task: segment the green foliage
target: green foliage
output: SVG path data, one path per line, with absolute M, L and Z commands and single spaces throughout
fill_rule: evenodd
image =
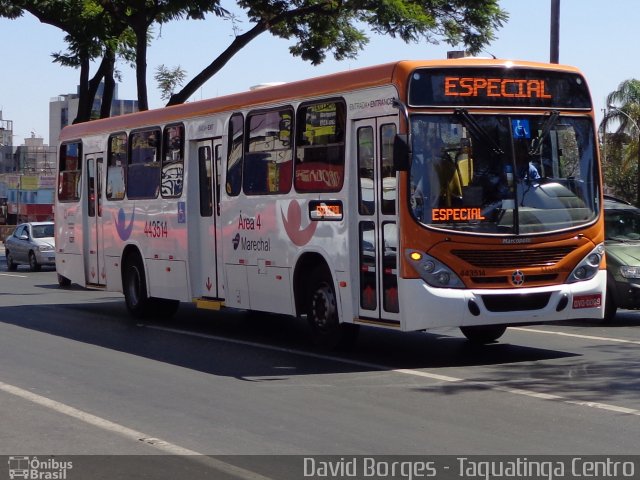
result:
M 629 79 L 620 83 L 617 89 L 607 96 L 607 105 L 609 106 L 601 124 L 602 131 L 606 133 L 608 128 L 617 125 L 615 133 L 604 135 L 606 158 L 604 164 L 604 174 L 605 184 L 617 196 L 633 202 L 640 206 L 640 178 L 638 170 L 640 166 L 640 81 L 635 79 Z
M 463 44 L 469 53 L 477 53 L 494 39 L 494 33 L 508 18 L 507 13 L 500 9 L 496 0 L 483 1 L 475 0 L 343 0 L 298 0 L 289 2 L 269 0 L 239 0 L 238 5 L 245 9 L 250 20 L 256 24 L 265 23 L 272 34 L 285 39 L 294 39 L 295 43 L 290 49 L 291 53 L 315 64 L 322 63 L 329 52 L 338 60 L 353 58 L 369 42 L 366 34 L 360 27 L 367 26 L 375 33 L 402 39 L 406 42 L 418 42 L 437 43 L 441 39 L 451 45 Z
M 180 92 L 171 94 L 169 104 L 182 103 L 215 74 L 239 51 L 264 32 L 292 41 L 290 53 L 314 64 L 322 63 L 329 54 L 338 60 L 355 58 L 369 41 L 365 30 L 410 42 L 436 43 L 443 41 L 453 46 L 462 45 L 471 54 L 477 53 L 494 39 L 494 33 L 509 17 L 499 6 L 498 0 L 237 0 L 237 6 L 244 10 L 252 26 L 245 32 L 239 32 L 237 17 L 222 7 L 219 0 L 24 0 L 14 1 L 0 0 L 0 17 L 17 18 L 27 11 L 41 20 L 66 32 L 67 52 L 54 54 L 54 60 L 62 65 L 81 68 L 81 96 L 88 106 L 93 101 L 88 76 L 89 62 L 102 57 L 101 67 L 92 80 L 93 84 L 102 78 L 113 80 L 116 57 L 135 63 L 139 107 L 147 109 L 146 70 L 146 52 L 154 25 L 185 19 L 213 20 L 207 14 L 233 22 L 235 38 L 225 50 L 189 82 Z M 164 71 L 160 87 L 164 97 L 184 80 Z M 85 116 L 80 115 L 78 121 L 89 120 L 87 111 Z
M 168 100 L 174 92 L 176 88 L 182 86 L 186 77 L 186 72 L 179 66 L 177 66 L 172 69 L 162 64 L 156 68 L 155 80 L 158 82 L 158 87 L 161 92 L 161 98 L 164 100 Z

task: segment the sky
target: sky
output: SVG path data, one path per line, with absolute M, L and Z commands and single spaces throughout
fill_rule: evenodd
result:
M 75 92 L 80 71 L 52 63 L 52 53 L 65 51 L 64 33 L 54 27 L 40 23 L 28 13 L 16 20 L 0 19 L 0 108 L 3 120 L 13 120 L 14 145 L 21 145 L 26 137 L 37 136 L 49 142 L 49 100 L 60 95 Z M 559 56 L 560 63 L 576 66 L 584 73 L 591 90 L 599 121 L 602 117 L 607 95 L 626 79 L 640 77 L 640 65 L 635 31 L 640 23 L 640 2 L 636 0 L 560 0 L 560 33 Z M 369 43 L 356 59 L 338 62 L 329 56 L 324 63 L 316 67 L 288 53 L 291 42 L 262 34 L 238 54 L 215 76 L 204 85 L 191 100 L 214 97 L 248 90 L 251 86 L 268 82 L 286 82 L 398 60 L 446 58 L 446 51 L 456 49 L 444 43 L 434 45 L 426 43 L 410 44 L 386 36 L 372 35 Z M 233 30 L 230 22 L 213 18 L 203 21 L 177 21 L 158 28 L 148 52 L 148 84 L 150 109 L 164 106 L 153 75 L 160 64 L 172 68 L 180 65 L 190 79 L 212 61 L 233 40 Z M 547 62 L 550 57 L 550 20 L 551 0 L 500 0 L 500 6 L 509 13 L 510 19 L 496 33 L 496 38 L 482 55 L 501 58 Z M 123 76 L 117 92 L 120 99 L 136 99 L 135 72 L 125 64 L 121 62 L 118 66 Z M 236 2 L 221 0 L 225 8 L 232 9 Z M 243 32 L 251 27 L 248 21 L 238 25 Z

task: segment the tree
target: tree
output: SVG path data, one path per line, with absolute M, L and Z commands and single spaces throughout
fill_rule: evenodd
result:
M 440 38 L 451 45 L 463 44 L 470 53 L 477 53 L 494 38 L 494 33 L 508 18 L 506 12 L 500 9 L 497 0 L 391 0 L 383 1 L 361 0 L 296 0 L 287 2 L 278 0 L 239 0 L 237 5 L 246 10 L 247 16 L 254 26 L 242 34 L 238 34 L 226 49 L 169 100 L 168 105 L 183 103 L 222 68 L 237 53 L 259 35 L 267 31 L 276 36 L 286 39 L 296 39 L 289 52 L 315 65 L 321 63 L 330 52 L 338 60 L 355 57 L 368 41 L 366 34 L 358 26 L 367 24 L 373 32 L 399 38 L 406 42 L 415 42 L 423 40 L 429 43 L 437 43 Z
M 372 32 L 399 38 L 406 42 L 424 41 L 435 44 L 442 40 L 451 45 L 462 45 L 471 53 L 477 53 L 494 38 L 494 33 L 508 18 L 507 13 L 500 8 L 496 0 L 237 0 L 238 7 L 244 9 L 252 27 L 243 33 L 238 33 L 227 48 L 178 92 L 171 95 L 168 105 L 183 103 L 222 68 L 239 51 L 264 32 L 293 41 L 290 52 L 315 65 L 321 63 L 330 52 L 338 60 L 354 58 L 369 40 L 362 27 L 366 25 Z M 120 55 L 135 63 L 139 110 L 148 110 L 147 89 L 147 50 L 153 26 L 180 19 L 206 19 L 208 14 L 225 19 L 234 17 L 220 5 L 220 0 L 22 0 L 15 1 L 0 0 L 0 17 L 17 18 L 26 10 L 44 22 L 58 27 L 67 33 L 68 54 L 54 57 L 61 64 L 80 68 L 81 104 L 83 108 L 76 121 L 87 121 L 95 94 L 96 82 L 104 78 L 112 93 L 115 58 Z M 99 58 L 103 59 L 93 80 L 89 81 L 89 63 Z
M 100 81 L 105 80 L 105 86 L 100 116 L 109 116 L 111 101 L 115 85 L 115 62 L 118 55 L 135 64 L 139 109 L 148 110 L 146 75 L 147 71 L 147 49 L 153 24 L 161 24 L 182 18 L 203 19 L 208 12 L 220 16 L 225 15 L 227 11 L 219 7 L 219 0 L 145 0 L 123 1 L 95 0 L 20 0 L 16 1 L 0 0 L 0 16 L 14 19 L 23 15 L 26 10 L 42 22 L 59 28 L 66 33 L 68 52 L 54 54 L 54 62 L 80 69 L 79 111 L 74 123 L 90 120 L 93 103 Z M 90 62 L 97 59 L 102 59 L 94 78 L 89 80 Z
M 204 19 L 207 13 L 212 13 L 217 16 L 225 16 L 228 12 L 219 5 L 219 0 L 156 0 L 152 1 L 146 0 L 98 0 L 100 4 L 109 15 L 119 23 L 128 27 L 135 36 L 135 64 L 138 104 L 140 110 L 148 110 L 147 77 L 147 47 L 150 40 L 150 30 L 153 24 L 162 24 L 170 21 L 184 18 L 191 19 Z
M 617 195 L 629 199 L 635 199 L 636 205 L 640 206 L 640 81 L 635 79 L 629 79 L 620 83 L 617 89 L 607 96 L 608 109 L 601 123 L 602 132 L 605 132 L 604 139 L 608 142 L 607 157 L 607 165 L 605 165 L 605 180 L 610 183 Z M 614 135 L 606 135 L 607 128 L 613 124 L 618 125 Z
M 25 11 L 37 18 L 40 22 L 54 26 L 66 32 L 67 53 L 63 54 L 59 52 L 52 54 L 54 61 L 62 65 L 80 69 L 79 92 L 79 105 L 77 115 L 73 123 L 78 123 L 90 120 L 95 96 L 100 83 L 104 80 L 106 84 L 101 109 L 101 117 L 109 116 L 112 95 L 115 84 L 114 69 L 116 54 L 127 42 L 127 38 L 124 34 L 125 27 L 113 22 L 106 12 L 95 2 L 90 0 L 72 0 L 58 1 L 52 0 L 10 1 L 0 0 L 0 16 L 14 19 L 23 15 Z M 102 58 L 99 68 L 93 78 L 89 78 L 91 61 Z

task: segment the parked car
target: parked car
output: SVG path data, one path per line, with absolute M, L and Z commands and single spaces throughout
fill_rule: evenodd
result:
M 5 239 L 5 253 L 8 270 L 15 271 L 19 264 L 28 264 L 31 271 L 38 271 L 42 265 L 55 265 L 55 255 L 54 222 L 30 222 L 18 225 L 12 234 Z
M 640 209 L 626 202 L 607 196 L 604 201 L 605 221 L 605 246 L 607 262 L 607 292 L 605 306 L 605 320 L 610 321 L 614 319 L 618 308 L 629 309 L 640 309 Z

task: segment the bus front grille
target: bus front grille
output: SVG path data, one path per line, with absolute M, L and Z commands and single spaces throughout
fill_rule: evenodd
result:
M 500 285 L 509 284 L 511 280 L 511 276 L 489 276 L 485 277 L 471 277 L 472 282 L 477 285 Z M 554 282 L 558 279 L 558 274 L 545 274 L 533 275 L 529 274 L 525 277 L 527 286 L 534 283 L 545 283 Z
M 575 249 L 575 246 L 563 246 L 559 247 L 549 247 L 533 249 L 524 249 L 508 250 L 504 249 L 494 250 L 462 250 L 458 249 L 451 252 L 459 258 L 476 267 L 487 268 L 518 268 L 550 266 L 556 264 Z

